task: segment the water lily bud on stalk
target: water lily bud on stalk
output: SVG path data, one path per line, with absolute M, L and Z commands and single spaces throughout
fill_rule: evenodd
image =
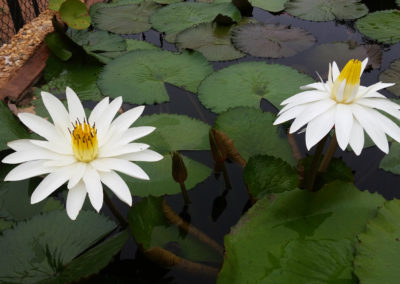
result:
M 294 119 L 288 132 L 293 133 L 306 126 L 306 145 L 308 150 L 328 134 L 334 126 L 338 145 L 344 151 L 349 144 L 357 156 L 361 154 L 364 144 L 364 131 L 368 134 L 377 147 L 387 154 L 389 150 L 386 134 L 400 143 L 400 128 L 390 119 L 384 115 L 380 111 L 386 112 L 395 118 L 400 119 L 400 106 L 378 92 L 379 90 L 395 85 L 391 83 L 385 83 L 379 82 L 368 87 L 360 86 L 360 78 L 368 62 L 368 58 L 361 62 L 355 59 L 350 60 L 340 72 L 336 63 L 329 64 L 328 81 L 313 83 L 300 88 L 306 91 L 297 94 L 285 100 L 280 104 L 285 106 L 279 113 L 274 125 Z
M 186 190 L 184 182 L 186 181 L 187 177 L 187 170 L 181 155 L 176 151 L 172 152 L 171 151 L 172 159 L 172 175 L 175 181 L 180 184 L 181 190 L 186 204 L 187 204 L 191 203 Z
M 228 154 L 228 152 L 222 139 L 220 131 L 217 130 L 213 128 L 209 130 L 209 139 L 211 152 L 214 160 L 216 164 L 220 163 L 224 163 L 227 158 Z
M 131 207 L 133 198 L 126 183 L 116 172 L 120 172 L 138 179 L 148 180 L 149 176 L 137 165 L 131 161 L 141 161 L 152 162 L 161 160 L 163 156 L 149 149 L 149 145 L 141 143 L 135 143 L 134 141 L 153 132 L 155 128 L 150 126 L 130 127 L 140 116 L 144 110 L 144 106 L 135 107 L 114 118 L 122 104 L 122 98 L 119 97 L 110 102 L 107 96 L 96 105 L 87 119 L 81 102 L 73 90 L 67 87 L 66 92 L 68 107 L 68 112 L 61 101 L 51 94 L 46 92 L 41 93 L 43 102 L 54 124 L 45 119 L 30 113 L 19 113 L 17 117 L 28 127 L 46 140 L 25 139 L 12 141 L 6 145 L 16 151 L 3 159 L 2 163 L 16 164 L 23 163 L 9 172 L 4 181 L 13 181 L 26 179 L 36 176 L 47 174 L 31 195 L 31 204 L 41 202 L 63 184 L 67 183 L 68 192 L 66 206 L 68 216 L 74 220 L 78 216 L 87 194 L 95 210 L 99 212 L 103 204 L 103 182 L 120 199 Z

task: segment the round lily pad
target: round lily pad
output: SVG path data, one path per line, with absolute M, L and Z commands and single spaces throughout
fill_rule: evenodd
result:
M 394 174 L 400 175 L 400 144 L 396 142 L 393 142 L 391 146 L 388 154 L 384 156 L 379 165 L 380 168 L 385 170 Z
M 272 12 L 279 12 L 285 9 L 285 3 L 289 0 L 249 0 L 249 1 L 253 6 Z
M 240 107 L 238 108 L 231 109 L 219 115 L 215 123 L 215 128 L 222 131 L 224 133 L 231 139 L 232 139 L 237 150 L 244 160 L 248 160 L 251 156 L 264 154 L 280 158 L 291 165 L 295 165 L 295 161 L 292 154 L 286 135 L 278 132 L 278 127 L 272 125 L 276 117 L 270 113 L 263 112 L 260 110 L 253 108 Z
M 234 22 L 239 22 L 241 18 L 239 10 L 231 3 L 205 3 L 183 2 L 181 3 L 175 3 L 162 8 L 152 15 L 150 19 L 153 28 L 161 32 L 168 34 L 173 34 L 202 23 L 207 23 L 213 21 L 219 14 L 231 18 Z
M 296 70 L 286 66 L 275 64 L 268 64 L 264 62 L 245 62 L 227 66 L 229 67 L 216 71 L 204 80 L 199 87 L 198 93 L 199 99 L 203 105 L 215 112 L 220 113 L 230 108 L 241 106 L 246 106 L 259 108 L 261 99 L 266 99 L 272 103 L 276 108 L 280 108 L 280 103 L 285 99 L 299 92 L 299 87 L 313 82 L 312 78 L 304 74 L 300 73 Z
M 64 21 L 71 27 L 75 29 L 85 29 L 89 27 L 91 22 L 91 18 L 88 13 L 87 8 L 85 4 L 78 0 L 67 0 L 59 7 L 59 12 L 62 19 Z
M 356 235 L 364 230 L 365 226 L 369 219 L 374 217 L 377 212 L 377 208 L 383 204 L 383 198 L 377 194 L 371 194 L 367 191 L 362 192 L 349 183 L 335 182 L 326 186 L 316 193 L 297 189 L 277 194 L 272 198 L 267 196 L 257 202 L 241 219 L 238 223 L 225 238 L 225 254 L 224 263 L 218 277 L 218 284 L 265 283 L 271 284 L 280 283 L 297 283 L 301 284 L 316 283 L 354 283 L 353 274 L 354 247 L 357 241 Z
M 399 221 L 400 215 L 400 200 L 393 200 L 388 202 L 378 211 L 378 215 L 368 223 L 366 230 L 358 236 L 360 241 L 359 245 L 356 247 L 355 268 L 355 272 L 361 283 L 371 284 L 386 283 L 397 283 L 400 276 L 400 272 L 398 268 L 398 264 L 400 260 L 400 241 L 399 243 L 400 227 Z
M 368 10 L 367 6 L 363 4 L 360 0 L 292 0 L 287 2 L 285 11 L 291 14 L 296 17 L 306 20 L 315 21 L 347 20 L 351 20 L 359 18 L 367 14 Z
M 120 34 L 134 34 L 146 31 L 151 28 L 149 21 L 149 17 L 161 6 L 151 1 L 144 1 L 144 2 L 128 4 L 122 3 L 111 4 L 99 3 L 91 7 L 90 12 L 94 27 L 98 29 L 105 30 Z
M 399 28 L 400 16 L 400 12 L 397 10 L 387 10 L 383 11 L 379 11 L 372 13 L 361 19 L 357 20 L 356 25 L 357 29 L 363 34 L 371 38 L 383 43 L 391 44 L 396 43 L 400 41 L 400 32 Z
M 203 54 L 208 60 L 213 61 L 234 60 L 242 57 L 246 55 L 232 46 L 231 37 L 232 26 L 219 25 L 216 23 L 204 23 L 186 30 L 178 34 L 175 41 L 179 48 L 183 48 L 196 50 Z
M 387 70 L 380 74 L 379 79 L 380 81 L 384 82 L 393 83 L 397 83 L 393 86 L 386 89 L 398 96 L 400 96 L 400 59 L 398 59 L 392 63 Z
M 137 104 L 149 104 L 167 102 L 169 99 L 164 83 L 168 83 L 185 89 L 192 92 L 196 92 L 199 84 L 205 77 L 213 71 L 212 67 L 204 57 L 200 53 L 194 52 L 173 53 L 168 51 L 152 51 L 133 51 L 119 57 L 108 63 L 104 68 L 97 81 L 100 89 L 105 96 L 115 97 L 122 96 L 126 102 Z
M 308 32 L 300 28 L 282 25 L 278 25 L 259 23 L 254 24 L 248 24 L 237 27 L 232 31 L 232 41 L 235 47 L 244 52 L 257 57 L 277 58 L 282 57 L 292 56 L 299 52 L 307 49 L 315 43 L 316 39 Z

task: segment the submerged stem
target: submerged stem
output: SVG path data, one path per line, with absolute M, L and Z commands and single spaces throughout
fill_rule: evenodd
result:
M 338 144 L 336 137 L 336 134 L 334 134 L 331 139 L 330 143 L 326 152 L 324 156 L 318 171 L 320 173 L 325 173 L 327 170 L 329 166 L 334 154 L 335 154 Z
M 191 204 L 191 201 L 188 195 L 184 182 L 179 182 L 182 194 L 186 205 Z
M 318 166 L 320 163 L 320 159 L 321 161 L 322 154 L 328 135 L 326 135 L 317 145 L 313 158 L 308 174 L 306 181 L 305 188 L 310 191 L 313 191 L 316 178 L 318 170 Z
M 128 222 L 126 220 L 115 206 L 112 201 L 109 197 L 105 191 L 104 194 L 104 198 L 105 202 L 114 216 L 119 222 L 121 226 L 122 227 L 124 228 L 128 226 Z

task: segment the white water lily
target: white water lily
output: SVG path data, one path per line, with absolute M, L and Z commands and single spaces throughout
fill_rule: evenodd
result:
M 130 206 L 132 205 L 132 196 L 126 183 L 116 172 L 120 172 L 138 179 L 149 180 L 148 175 L 137 165 L 130 161 L 142 161 L 151 162 L 161 160 L 163 156 L 154 151 L 148 149 L 149 145 L 141 143 L 131 143 L 135 140 L 152 133 L 156 129 L 150 126 L 130 127 L 140 116 L 144 110 L 144 106 L 135 107 L 114 118 L 122 104 L 122 98 L 119 97 L 110 102 L 108 96 L 100 101 L 95 107 L 87 119 L 81 102 L 73 90 L 67 87 L 66 92 L 68 107 L 68 112 L 61 101 L 51 94 L 46 92 L 41 93 L 43 102 L 52 119 L 54 124 L 36 115 L 29 113 L 21 113 L 17 116 L 26 126 L 46 140 L 37 140 L 25 139 L 9 142 L 8 146 L 16 151 L 2 159 L 3 163 L 15 164 L 22 163 L 9 172 L 4 180 L 9 181 L 21 180 L 41 175 L 48 174 L 37 187 L 31 195 L 31 204 L 41 202 L 67 181 L 68 192 L 66 206 L 68 216 L 74 220 L 83 206 L 87 193 L 93 207 L 99 212 L 103 203 L 103 182 L 117 197 Z
M 368 57 L 362 62 L 355 60 L 350 60 L 340 73 L 336 63 L 329 64 L 328 82 L 313 83 L 300 88 L 306 91 L 297 94 L 285 100 L 280 104 L 285 106 L 278 114 L 275 125 L 294 119 L 289 132 L 294 133 L 306 125 L 306 145 L 308 150 L 319 142 L 334 126 L 338 144 L 343 151 L 349 144 L 357 156 L 360 154 L 364 145 L 364 130 L 382 152 L 388 153 L 389 149 L 386 134 L 400 143 L 400 128 L 390 119 L 379 111 L 383 111 L 400 120 L 400 106 L 378 92 L 379 90 L 395 85 L 391 83 L 385 83 L 379 82 L 368 87 L 360 86 L 360 78 L 368 62 Z

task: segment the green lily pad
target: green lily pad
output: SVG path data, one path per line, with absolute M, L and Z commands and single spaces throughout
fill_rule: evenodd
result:
M 153 44 L 142 40 L 130 39 L 125 39 L 127 48 L 126 50 L 128 51 L 145 50 L 159 50 L 159 48 Z
M 352 263 L 354 258 L 353 252 L 357 234 L 363 231 L 368 220 L 374 217 L 377 211 L 377 207 L 382 205 L 384 200 L 381 196 L 367 192 L 362 192 L 349 183 L 335 182 L 326 186 L 317 192 L 310 192 L 302 190 L 294 190 L 276 194 L 274 198 L 266 197 L 258 201 L 246 214 L 225 238 L 225 255 L 224 264 L 220 272 L 217 283 L 300 283 L 355 283 L 352 273 L 353 267 Z
M 225 133 L 228 137 L 232 139 L 237 150 L 244 160 L 248 160 L 251 156 L 260 155 L 269 155 L 279 158 L 293 166 L 295 163 L 286 135 L 282 133 L 278 133 L 278 127 L 272 125 L 276 117 L 270 113 L 265 113 L 260 110 L 253 108 L 240 107 L 226 111 L 218 116 L 215 123 L 215 128 L 220 130 Z
M 270 194 L 283 192 L 288 190 L 292 190 L 296 188 L 298 183 L 298 175 L 296 169 L 281 159 L 266 155 L 258 155 L 250 158 L 243 172 L 244 180 L 251 195 L 255 198 L 259 199 L 266 195 Z
M 246 55 L 234 48 L 231 41 L 231 33 L 233 26 L 218 25 L 217 23 L 204 23 L 179 33 L 176 38 L 176 45 L 180 48 L 192 49 L 201 52 L 209 61 L 220 61 L 237 59 Z
M 336 1 L 328 0 L 291 0 L 285 4 L 286 8 L 285 11 L 291 14 L 296 17 L 306 20 L 315 21 L 349 20 L 357 19 L 367 14 L 368 10 L 367 6 L 361 3 L 360 0 L 334 0 Z
M 357 29 L 363 34 L 373 39 L 383 43 L 392 44 L 396 43 L 400 41 L 400 31 L 398 28 L 398 24 L 400 20 L 400 12 L 397 10 L 386 10 L 384 11 L 379 11 L 372 13 L 361 19 L 357 20 L 356 25 Z
M 62 19 L 65 22 L 71 27 L 75 29 L 85 29 L 89 27 L 91 23 L 91 18 L 88 13 L 86 5 L 79 0 L 67 0 L 63 3 L 62 3 L 59 9 L 59 12 Z
M 382 82 L 397 83 L 393 86 L 386 89 L 388 90 L 397 96 L 400 96 L 400 59 L 398 59 L 391 63 L 391 64 L 388 69 L 387 69 L 382 73 L 380 74 L 379 79 Z
M 212 110 L 213 112 L 220 113 L 230 108 L 244 106 L 259 108 L 261 100 L 264 98 L 271 102 L 277 109 L 281 108 L 280 103 L 285 99 L 299 92 L 299 87 L 313 82 L 312 78 L 289 67 L 276 64 L 268 64 L 264 62 L 243 62 L 226 67 L 215 72 L 205 79 L 199 87 L 198 93 L 199 99 L 204 106 Z
M 131 209 L 128 214 L 128 219 L 132 233 L 136 241 L 143 246 L 143 248 L 147 250 L 153 247 L 160 247 L 168 250 L 171 244 L 176 249 L 172 252 L 179 256 L 193 261 L 210 262 L 218 262 L 222 259 L 219 254 L 208 246 L 202 243 L 190 234 L 183 236 L 180 234 L 179 229 L 176 225 L 171 225 L 163 214 L 162 206 L 163 198 L 147 197 L 133 207 Z
M 393 142 L 390 148 L 389 154 L 385 155 L 381 161 L 379 165 L 379 168 L 383 169 L 386 171 L 399 175 L 400 173 L 400 144 L 396 142 Z
M 64 0 L 49 0 L 48 7 L 50 9 L 54 11 L 58 11 L 59 10 L 62 3 L 66 1 Z
M 98 3 L 90 7 L 90 15 L 91 15 L 94 27 L 98 29 L 120 34 L 134 34 L 144 32 L 150 29 L 149 17 L 161 6 L 151 1 L 144 1 L 142 2 L 128 4 L 123 2 L 114 4 Z
M 272 12 L 279 12 L 285 9 L 285 3 L 286 3 L 290 0 L 249 0 L 252 6 L 256 7 Z
M 2 232 L 3 231 L 11 227 L 13 223 L 2 218 L 0 218 L 0 236 Z
M 202 23 L 207 23 L 213 21 L 218 15 L 222 15 L 231 18 L 234 22 L 238 22 L 242 19 L 239 10 L 231 3 L 207 3 L 185 2 L 181 3 L 175 3 L 162 8 L 152 15 L 150 19 L 153 28 L 168 35 L 180 32 L 184 30 Z
M 328 63 L 335 61 L 341 70 L 349 60 L 356 59 L 363 60 L 368 57 L 368 61 L 367 68 L 380 69 L 382 58 L 382 50 L 380 46 L 376 44 L 360 45 L 357 42 L 351 41 L 346 42 L 338 42 L 325 44 L 321 44 L 303 53 L 301 57 L 295 63 L 294 67 L 297 69 L 310 74 L 314 74 L 318 72 L 322 78 L 327 79 L 329 70 Z
M 115 228 L 115 224 L 108 219 L 94 212 L 82 211 L 76 221 L 69 220 L 64 210 L 62 211 L 53 211 L 42 215 L 38 215 L 26 222 L 21 222 L 15 225 L 13 229 L 5 230 L 0 238 L 0 248 L 1 252 L 0 259 L 0 281 L 10 283 L 36 283 L 52 276 L 56 277 L 58 273 L 62 272 L 66 264 L 70 263 L 73 259 L 98 241 L 109 232 Z
M 0 151 L 7 149 L 7 142 L 14 140 L 25 138 L 28 138 L 29 134 L 27 130 L 24 127 L 19 121 L 17 117 L 15 117 L 9 109 L 4 103 L 0 101 Z
M 358 236 L 360 243 L 356 248 L 356 255 L 354 264 L 355 268 L 355 273 L 360 280 L 360 283 L 372 284 L 373 283 L 397 283 L 400 276 L 400 272 L 398 268 L 400 253 L 400 244 L 399 240 L 400 230 L 399 220 L 400 216 L 400 200 L 393 200 L 388 202 L 378 211 L 378 215 L 368 223 L 365 231 Z
M 72 57 L 72 52 L 66 48 L 65 44 L 63 39 L 58 32 L 55 32 L 47 34 L 44 40 L 47 46 L 51 51 L 56 56 L 63 61 L 66 61 Z
M 117 58 L 106 65 L 99 77 L 98 82 L 98 86 L 104 95 L 112 97 L 122 96 L 125 102 L 137 104 L 149 104 L 167 102 L 169 99 L 164 83 L 169 83 L 176 86 L 181 87 L 191 92 L 196 92 L 199 84 L 205 77 L 213 71 L 212 67 L 202 55 L 196 52 L 173 53 L 168 51 L 146 51 L 142 50 L 130 52 Z
M 232 32 L 232 41 L 235 47 L 241 51 L 257 57 L 276 58 L 292 56 L 311 47 L 315 43 L 316 39 L 308 32 L 300 28 L 281 25 L 258 23 L 251 23 L 234 28 Z

